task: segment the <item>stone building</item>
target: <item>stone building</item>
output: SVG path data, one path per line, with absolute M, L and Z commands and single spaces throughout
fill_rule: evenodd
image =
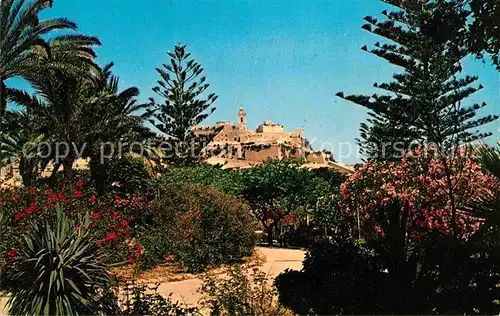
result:
M 294 131 L 286 131 L 283 125 L 277 124 L 268 120 L 259 125 L 254 131 L 247 127 L 247 114 L 241 106 L 237 114 L 236 124 L 229 121 L 218 122 L 214 125 L 208 126 L 199 126 L 194 129 L 195 135 L 206 135 L 216 133 L 212 141 L 207 147 L 207 152 L 210 157 L 205 161 L 209 164 L 216 165 L 222 165 L 223 168 L 249 168 L 262 163 L 270 159 L 280 159 L 287 158 L 304 159 L 306 167 L 316 168 L 323 167 L 334 168 L 345 173 L 351 173 L 351 168 L 345 165 L 336 163 L 331 159 L 330 154 L 323 152 L 313 150 L 304 137 L 302 128 L 298 128 Z

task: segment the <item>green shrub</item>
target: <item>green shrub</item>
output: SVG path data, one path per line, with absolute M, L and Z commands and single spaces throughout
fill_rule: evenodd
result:
M 175 249 L 174 242 L 169 239 L 173 237 L 165 234 L 163 229 L 159 228 L 145 228 L 138 232 L 138 240 L 139 244 L 143 247 L 144 251 L 144 255 L 140 257 L 137 263 L 139 269 L 143 270 L 147 269 L 151 269 L 158 265 L 164 263 L 166 255 L 174 253 Z
M 13 279 L 17 280 L 10 289 L 9 312 L 13 315 L 36 315 L 40 314 L 49 315 L 70 315 L 93 312 L 93 308 L 99 297 L 99 291 L 106 286 L 109 280 L 109 276 L 101 260 L 97 243 L 90 227 L 91 219 L 89 214 L 79 221 L 68 219 L 64 213 L 61 205 L 57 205 L 55 212 L 51 212 L 49 216 L 42 225 L 32 222 L 28 222 L 24 234 L 14 240 L 15 252 L 10 253 L 9 263 L 12 267 Z
M 230 170 L 223 170 L 214 166 L 198 165 L 200 166 L 180 167 L 170 166 L 159 181 L 159 183 L 164 186 L 183 184 L 181 185 L 195 184 L 215 187 L 229 194 L 236 196 L 240 195 L 243 189 L 243 180 L 240 173 L 238 171 Z
M 192 271 L 201 271 L 211 265 L 218 265 L 240 260 L 245 256 L 250 255 L 255 244 L 255 222 L 246 203 L 213 187 L 205 187 L 197 185 L 186 185 L 184 186 L 167 186 L 162 189 L 153 209 L 153 215 L 154 229 L 159 230 L 164 233 L 165 238 L 172 243 L 173 253 L 165 253 L 165 255 L 173 254 Z M 153 252 L 146 248 L 145 256 Z
M 276 291 L 270 283 L 267 275 L 257 269 L 253 269 L 249 276 L 245 275 L 239 267 L 235 266 L 229 270 L 229 274 L 227 278 L 208 277 L 204 279 L 201 291 L 205 297 L 202 302 L 203 306 L 211 310 L 210 315 L 216 316 L 221 315 L 242 315 L 263 316 L 272 315 L 277 316 L 294 315 L 290 310 L 279 304 L 276 298 Z

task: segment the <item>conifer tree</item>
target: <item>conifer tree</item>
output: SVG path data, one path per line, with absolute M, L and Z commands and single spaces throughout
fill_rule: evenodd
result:
M 218 97 L 213 93 L 203 96 L 210 84 L 205 82 L 207 77 L 201 76 L 204 70 L 202 66 L 193 59 L 189 59 L 191 54 L 186 52 L 185 45 L 176 45 L 174 51 L 167 54 L 171 57 L 169 65 L 163 63 L 163 68 L 156 68 L 162 80 L 157 81 L 158 85 L 152 90 L 164 99 L 162 103 L 156 103 L 154 99 L 149 99 L 155 109 L 150 113 L 152 117 L 150 121 L 162 134 L 162 153 L 167 163 L 178 165 L 190 165 L 200 160 L 204 149 L 216 133 L 209 133 L 203 136 L 195 135 L 194 127 L 207 118 L 216 108 L 212 106 Z
M 462 1 L 429 0 L 381 0 L 399 9 L 395 12 L 382 11 L 386 19 L 380 22 L 375 18 L 370 16 L 364 17 L 366 23 L 362 28 L 389 41 L 391 43 L 376 43 L 374 49 L 369 49 L 365 45 L 362 49 L 382 58 L 403 69 L 402 73 L 393 74 L 394 81 L 388 83 L 374 84 L 374 87 L 387 91 L 382 95 L 345 95 L 339 91 L 338 96 L 367 108 L 372 118 L 360 126 L 361 139 L 358 139 L 362 152 L 370 159 L 400 159 L 408 149 L 411 143 L 426 144 L 430 143 L 436 145 L 440 153 L 446 174 L 447 185 L 452 213 L 452 231 L 456 236 L 456 209 L 451 168 L 447 164 L 445 155 L 458 145 L 487 137 L 492 133 L 479 132 L 476 128 L 496 120 L 499 116 L 491 115 L 477 118 L 477 111 L 485 106 L 485 103 L 466 105 L 464 100 L 482 88 L 475 76 L 460 76 L 462 72 L 461 60 L 471 52 L 466 43 L 467 35 L 466 22 L 469 12 L 464 9 Z
M 482 88 L 475 76 L 459 76 L 462 72 L 461 60 L 470 53 L 465 43 L 466 35 L 465 21 L 469 13 L 456 1 L 381 0 L 400 9 L 396 12 L 382 12 L 386 19 L 380 22 L 375 18 L 368 16 L 364 18 L 367 23 L 362 28 L 392 43 L 376 43 L 374 49 L 369 49 L 365 45 L 362 49 L 382 58 L 403 69 L 402 73 L 393 74 L 394 81 L 388 83 L 374 84 L 374 87 L 387 91 L 383 94 L 346 96 L 340 91 L 338 96 L 367 108 L 371 118 L 360 126 L 361 137 L 358 141 L 362 152 L 370 159 L 396 159 L 401 157 L 412 142 L 437 144 L 444 153 L 459 144 L 487 137 L 491 133 L 481 133 L 474 129 L 499 118 L 493 115 L 477 118 L 477 112 L 486 103 L 466 105 L 464 100 Z

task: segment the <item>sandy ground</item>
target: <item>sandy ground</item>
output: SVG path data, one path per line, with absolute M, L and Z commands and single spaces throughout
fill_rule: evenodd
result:
M 287 268 L 299 270 L 301 269 L 305 252 L 303 250 L 287 249 L 273 248 L 257 247 L 257 250 L 264 259 L 264 263 L 260 266 L 260 270 L 264 272 L 273 278 L 278 275 Z M 201 278 L 194 277 L 194 278 L 187 279 L 175 282 L 165 282 L 159 285 L 158 291 L 160 294 L 166 297 L 172 293 L 171 297 L 174 301 L 178 301 L 190 305 L 198 305 L 201 296 L 198 292 L 202 284 Z M 0 315 L 6 315 L 5 305 L 7 298 L 0 296 Z
M 273 279 L 287 268 L 299 270 L 302 268 L 302 263 L 305 252 L 302 250 L 289 249 L 271 248 L 258 247 L 257 249 L 263 256 L 265 261 L 259 268 Z M 200 288 L 203 282 L 198 278 L 194 278 L 176 282 L 163 283 L 159 286 L 158 291 L 162 296 L 167 296 L 172 292 L 172 300 L 182 302 L 188 305 L 196 305 L 202 296 L 197 292 Z

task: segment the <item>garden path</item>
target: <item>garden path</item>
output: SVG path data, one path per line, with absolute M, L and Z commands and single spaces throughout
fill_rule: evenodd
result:
M 257 247 L 257 251 L 264 257 L 265 262 L 260 266 L 260 270 L 264 272 L 274 279 L 278 275 L 286 269 L 291 269 L 300 270 L 302 267 L 302 262 L 306 251 L 296 249 L 272 248 L 262 247 Z M 202 284 L 202 280 L 199 278 L 194 278 L 175 282 L 170 282 L 164 283 L 159 286 L 158 291 L 161 295 L 167 297 L 171 292 L 173 301 L 177 301 L 182 302 L 188 305 L 196 305 L 202 296 L 197 292 L 200 288 Z

